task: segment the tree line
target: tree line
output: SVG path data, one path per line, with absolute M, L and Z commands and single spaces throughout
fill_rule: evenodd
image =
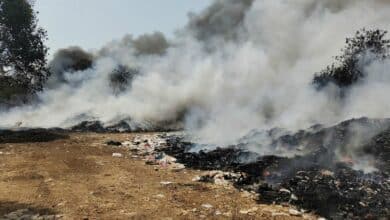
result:
M 11 98 L 14 94 L 24 96 L 42 90 L 43 84 L 50 74 L 47 67 L 47 59 L 48 47 L 44 45 L 47 38 L 47 34 L 45 30 L 38 26 L 37 12 L 33 10 L 34 1 L 28 0 L 0 0 L 0 89 L 0 98 Z
M 45 44 L 47 37 L 47 33 L 43 28 L 38 25 L 37 12 L 33 10 L 34 4 L 34 0 L 0 0 L 0 108 L 5 100 L 17 103 L 18 104 L 30 101 L 32 96 L 43 89 L 46 81 L 53 71 L 53 78 L 57 77 L 61 82 L 61 74 L 54 68 L 49 67 L 47 60 L 48 48 Z M 346 45 L 341 55 L 335 57 L 335 62 L 313 76 L 312 85 L 319 91 L 331 84 L 335 85 L 340 88 L 343 94 L 352 85 L 361 81 L 365 78 L 365 74 L 362 70 L 359 62 L 364 55 L 370 53 L 372 58 L 370 61 L 387 59 L 390 55 L 390 40 L 386 38 L 387 31 L 377 29 L 369 30 L 363 29 L 355 33 L 355 36 L 346 39 Z M 63 50 L 57 53 L 55 57 L 66 57 L 68 62 L 62 65 L 59 71 L 82 70 L 91 67 L 93 62 L 93 56 L 76 48 L 72 48 L 67 50 Z M 111 73 L 109 81 L 110 85 L 116 94 L 120 93 L 125 90 L 135 76 L 139 74 L 139 70 L 129 68 L 125 66 L 120 66 Z

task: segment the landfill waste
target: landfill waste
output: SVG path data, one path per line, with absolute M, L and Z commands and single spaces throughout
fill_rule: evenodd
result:
M 114 133 L 135 132 L 159 132 L 176 131 L 182 129 L 182 125 L 175 123 L 170 123 L 172 124 L 166 123 L 161 125 L 157 125 L 151 126 L 146 127 L 130 119 L 125 119 L 120 121 L 113 124 L 106 124 L 100 121 L 93 120 L 87 121 L 83 121 L 65 130 L 76 132 L 85 132 L 108 133 Z
M 181 163 L 190 168 L 210 171 L 202 176 L 195 177 L 194 181 L 200 181 L 224 183 L 225 172 L 237 174 L 229 179 L 235 187 L 259 194 L 258 202 L 267 203 L 289 204 L 303 210 L 314 211 L 321 216 L 331 219 L 352 219 L 356 218 L 379 219 L 386 219 L 390 214 L 390 153 L 390 119 L 374 119 L 362 118 L 345 121 L 330 127 L 319 125 L 296 132 L 288 132 L 277 129 L 270 131 L 255 131 L 243 138 L 240 144 L 229 146 L 223 146 L 207 150 L 193 151 L 193 149 L 200 144 L 188 142 L 180 136 L 169 136 L 166 140 L 167 147 L 161 149 L 164 153 L 174 157 L 178 163 Z M 257 135 L 267 135 L 271 139 L 269 148 L 287 149 L 292 152 L 299 152 L 290 156 L 261 154 L 251 150 Z M 290 215 L 301 215 L 301 211 L 297 212 L 291 210 Z
M 163 148 L 167 147 L 166 141 L 167 135 L 166 133 L 162 134 L 154 134 L 136 135 L 133 139 L 129 141 L 125 141 L 121 143 L 121 146 L 127 149 L 131 152 L 132 157 L 141 157 L 146 162 L 144 164 L 157 166 L 159 168 L 164 168 L 169 169 L 173 171 L 180 171 L 185 168 L 184 164 L 178 163 L 176 158 L 168 155 L 161 151 Z M 171 135 L 176 134 L 175 132 Z
M 159 169 L 181 170 L 187 168 L 205 170 L 201 175 L 194 177 L 193 181 L 206 182 L 226 187 L 233 186 L 248 193 L 248 197 L 254 198 L 261 203 L 267 203 L 288 204 L 298 209 L 291 209 L 287 215 L 300 216 L 307 212 L 314 211 L 321 216 L 332 219 L 348 218 L 383 218 L 390 215 L 390 180 L 389 176 L 390 166 L 390 119 L 374 119 L 362 118 L 345 121 L 330 127 L 316 125 L 308 129 L 295 132 L 290 132 L 276 128 L 269 131 L 253 131 L 246 135 L 236 145 L 215 147 L 205 150 L 193 151 L 202 144 L 187 141 L 183 133 L 152 133 L 136 135 L 133 139 L 121 143 L 121 147 L 127 148 L 131 153 L 132 157 L 138 157 L 144 160 L 146 164 L 154 166 Z M 256 140 L 260 137 L 268 136 L 269 149 L 285 149 L 294 153 L 289 156 L 269 154 L 262 154 L 258 151 L 253 151 L 253 146 L 263 147 Z M 369 165 L 360 162 L 365 160 L 366 156 L 372 159 Z M 164 180 L 161 185 L 168 185 L 173 183 Z
M 200 175 L 193 178 L 193 181 L 202 182 L 212 183 L 217 185 L 228 186 L 233 182 L 235 182 L 239 180 L 244 174 L 240 174 L 231 172 L 226 172 L 215 170 L 213 171 L 207 171 Z

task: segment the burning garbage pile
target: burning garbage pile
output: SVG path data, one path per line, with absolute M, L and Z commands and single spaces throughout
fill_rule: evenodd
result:
M 174 131 L 178 130 L 182 128 L 178 123 L 172 123 L 164 122 L 161 126 L 156 124 L 152 125 L 145 126 L 145 124 L 141 124 L 134 121 L 130 119 L 125 119 L 115 123 L 104 123 L 100 121 L 96 120 L 87 121 L 83 121 L 67 129 L 74 132 L 86 132 L 107 133 L 130 132 L 150 132 L 155 131 L 153 132 L 164 131 Z
M 288 204 L 297 206 L 304 210 L 316 211 L 319 215 L 333 219 L 348 218 L 361 218 L 372 219 L 385 218 L 390 215 L 390 179 L 389 175 L 390 161 L 389 153 L 390 149 L 390 121 L 386 119 L 380 120 L 361 118 L 343 122 L 335 126 L 327 128 L 318 125 L 306 130 L 291 134 L 287 134 L 280 129 L 265 132 L 268 136 L 273 138 L 270 145 L 276 149 L 285 148 L 297 154 L 291 155 L 262 155 L 249 150 L 248 145 L 252 145 L 251 141 L 227 147 L 210 150 L 192 151 L 198 145 L 185 141 L 179 136 L 167 136 L 166 147 L 161 148 L 161 151 L 176 158 L 177 162 L 191 168 L 207 170 L 217 170 L 236 173 L 236 177 L 230 179 L 235 187 L 258 193 L 260 202 Z M 257 135 L 264 132 L 253 132 Z M 203 177 L 198 180 L 206 179 Z

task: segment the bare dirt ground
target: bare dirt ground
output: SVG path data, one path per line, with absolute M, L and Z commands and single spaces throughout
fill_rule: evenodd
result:
M 289 207 L 260 204 L 246 194 L 233 188 L 227 188 L 212 184 L 195 182 L 191 180 L 202 171 L 186 169 L 176 172 L 147 165 L 139 158 L 133 158 L 127 150 L 106 145 L 105 141 L 112 140 L 124 141 L 132 138 L 132 134 L 71 134 L 69 139 L 60 139 L 43 143 L 11 143 L 0 144 L 0 217 L 21 209 L 29 209 L 32 213 L 52 216 L 49 218 L 76 219 L 197 219 L 201 218 L 210 219 L 290 219 L 315 218 L 311 216 L 292 216 L 289 212 Z M 125 157 L 119 158 L 111 156 L 115 152 L 122 153 Z M 169 181 L 173 184 L 163 185 L 161 181 Z M 249 213 L 242 210 L 255 210 Z

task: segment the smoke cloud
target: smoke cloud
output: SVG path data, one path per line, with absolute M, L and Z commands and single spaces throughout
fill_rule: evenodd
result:
M 92 54 L 85 51 L 81 48 L 76 46 L 75 47 L 71 47 L 57 51 L 52 59 L 49 64 L 49 69 L 52 75 L 48 83 L 47 83 L 49 87 L 54 87 L 61 83 L 66 82 L 66 78 L 65 73 L 71 73 L 79 71 L 83 71 L 92 67 L 92 65 L 94 58 Z
M 118 41 L 113 41 L 92 55 L 75 48 L 57 53 L 50 67 L 56 72 L 62 72 L 67 81 L 48 88 L 40 94 L 40 105 L 15 108 L 1 114 L 0 127 L 13 127 L 17 122 L 26 127 L 69 127 L 81 121 L 95 119 L 107 124 L 129 118 L 145 127 L 170 121 L 183 120 L 185 129 L 203 143 L 222 144 L 233 143 L 254 128 L 267 129 L 278 127 L 294 130 L 305 128 L 317 123 L 333 124 L 346 119 L 363 116 L 381 118 L 390 116 L 388 96 L 390 86 L 389 61 L 375 62 L 363 67 L 369 77 L 363 82 L 354 86 L 343 101 L 334 96 L 335 88 L 329 87 L 323 92 L 316 91 L 310 83 L 314 74 L 332 62 L 332 57 L 338 54 L 345 43 L 345 39 L 363 27 L 390 30 L 390 5 L 388 1 L 378 0 L 345 1 L 331 0 L 278 1 L 254 0 L 216 0 L 201 13 L 190 15 L 188 24 L 180 30 L 175 38 L 168 40 L 159 32 L 134 38 L 129 35 Z M 120 65 L 139 70 L 140 74 L 132 80 L 131 87 L 118 94 L 113 94 L 108 76 Z M 90 68 L 71 74 L 69 68 L 79 58 L 93 61 Z
M 226 39 L 235 39 L 246 31 L 242 24 L 243 24 L 246 12 L 249 10 L 254 0 L 243 0 L 239 1 L 229 0 L 217 0 L 209 7 L 200 14 L 190 14 L 190 20 L 187 29 L 190 33 L 194 35 L 197 39 L 202 40 L 207 40 L 214 37 L 223 37 Z

